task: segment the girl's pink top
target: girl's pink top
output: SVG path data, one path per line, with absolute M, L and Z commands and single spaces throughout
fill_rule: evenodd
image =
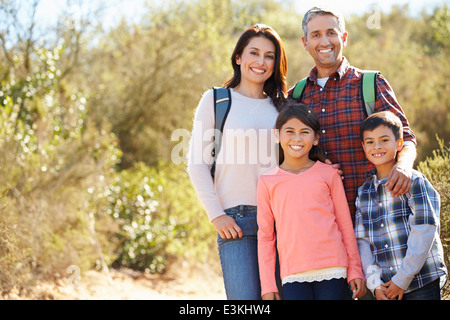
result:
M 314 269 L 341 266 L 347 267 L 347 278 L 349 282 L 356 278 L 364 279 L 361 263 L 350 214 L 341 177 L 332 166 L 318 161 L 311 168 L 301 174 L 296 174 L 285 171 L 278 167 L 272 169 L 260 177 L 257 190 L 258 254 L 262 294 L 270 292 L 278 292 L 275 279 L 276 244 L 279 252 L 281 277 Z

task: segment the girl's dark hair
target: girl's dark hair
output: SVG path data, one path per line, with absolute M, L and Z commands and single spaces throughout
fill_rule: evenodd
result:
M 243 51 L 253 37 L 264 37 L 271 41 L 274 45 L 276 50 L 275 55 L 275 62 L 274 71 L 270 78 L 265 82 L 264 91 L 271 99 L 277 110 L 279 110 L 281 106 L 285 101 L 287 94 L 287 87 L 286 83 L 287 73 L 287 59 L 283 43 L 277 32 L 272 28 L 263 24 L 256 24 L 243 32 L 239 39 L 231 56 L 231 61 L 234 72 L 234 76 L 223 85 L 227 88 L 233 88 L 239 85 L 241 81 L 241 74 L 240 67 L 236 62 L 236 58 L 242 56 Z
M 292 99 L 288 99 L 286 103 L 282 107 L 276 121 L 275 129 L 280 130 L 284 124 L 291 119 L 295 118 L 299 120 L 311 128 L 317 136 L 320 136 L 320 125 L 319 120 L 317 116 L 313 110 L 307 105 L 302 103 L 299 103 Z M 312 147 L 309 153 L 309 158 L 314 161 L 318 161 L 325 162 L 326 157 L 324 152 L 321 147 L 318 145 Z M 279 165 L 284 161 L 284 152 L 279 144 Z

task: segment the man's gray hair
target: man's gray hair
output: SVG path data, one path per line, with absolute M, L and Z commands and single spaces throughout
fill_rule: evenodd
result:
M 338 26 L 340 32 L 343 33 L 345 32 L 345 22 L 344 18 L 342 14 L 336 10 L 328 7 L 322 6 L 319 7 L 314 7 L 308 10 L 305 15 L 302 22 L 302 27 L 303 35 L 306 39 L 307 33 L 307 24 L 314 16 L 319 15 L 331 15 L 337 18 Z

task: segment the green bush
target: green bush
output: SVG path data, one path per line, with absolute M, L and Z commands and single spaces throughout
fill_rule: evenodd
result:
M 9 76 L 0 82 L 0 246 L 0 291 L 7 291 L 13 287 L 22 287 L 32 283 L 41 276 L 64 276 L 69 265 L 77 265 L 83 269 L 91 268 L 99 255 L 93 244 L 98 243 L 91 227 L 92 217 L 87 214 L 89 201 L 88 188 L 110 175 L 120 156 L 116 139 L 108 130 L 98 130 L 89 119 L 86 106 L 87 99 L 78 91 L 67 92 L 59 81 L 55 66 L 62 49 L 58 48 L 52 51 L 33 47 L 37 66 L 22 78 L 17 70 L 11 69 Z
M 213 243 L 210 225 L 201 209 L 184 168 L 170 163 L 161 163 L 154 167 L 149 167 L 142 163 L 137 163 L 131 168 L 120 172 L 112 183 L 102 192 L 97 193 L 94 202 L 104 204 L 99 214 L 110 216 L 120 227 L 111 235 L 110 239 L 114 244 L 111 254 L 113 261 L 112 265 L 117 267 L 122 266 L 151 273 L 162 272 L 166 269 L 169 257 L 179 258 L 207 256 Z
M 22 61 L 17 60 L 17 69 L 12 68 L 6 77 L 0 80 L 0 221 L 0 294 L 14 287 L 25 288 L 44 276 L 65 277 L 69 265 L 76 265 L 85 270 L 93 267 L 124 266 L 149 272 L 161 272 L 165 270 L 169 257 L 190 257 L 206 259 L 214 239 L 211 227 L 198 202 L 183 166 L 176 166 L 171 163 L 161 163 L 152 168 L 140 163 L 135 164 L 131 169 L 118 172 L 117 165 L 121 157 L 117 139 L 107 124 L 91 119 L 88 108 L 89 100 L 78 90 L 68 90 L 60 80 L 57 62 L 63 51 L 62 46 L 51 51 L 41 48 L 32 48 L 35 66 L 25 76 L 19 71 Z
M 177 227 L 173 220 L 162 217 L 158 214 L 160 196 L 162 189 L 161 180 L 153 174 L 152 170 L 141 163 L 137 163 L 133 168 L 120 172 L 111 185 L 107 187 L 103 195 L 107 202 L 106 213 L 114 219 L 119 225 L 119 230 L 113 235 L 114 241 L 117 245 L 114 251 L 116 258 L 113 265 L 127 267 L 148 272 L 159 272 L 163 270 L 165 265 L 165 249 L 176 233 Z
M 418 164 L 418 170 L 424 174 L 430 181 L 441 196 L 441 208 L 440 215 L 441 231 L 440 235 L 444 250 L 445 261 L 447 268 L 450 266 L 450 147 L 444 145 L 444 141 L 437 137 L 440 148 L 433 151 L 433 157 L 428 157 L 423 161 Z M 450 296 L 450 286 L 448 283 L 443 290 L 443 296 L 447 298 Z

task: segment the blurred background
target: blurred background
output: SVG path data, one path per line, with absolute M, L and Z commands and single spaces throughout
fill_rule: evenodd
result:
M 197 199 L 185 171 L 185 163 L 177 164 L 171 160 L 171 151 L 181 141 L 172 141 L 171 136 L 175 129 L 191 130 L 194 110 L 203 92 L 214 86 L 220 86 L 232 76 L 230 55 L 241 32 L 255 23 L 262 22 L 275 28 L 285 42 L 288 58 L 288 87 L 308 74 L 314 63 L 301 44 L 301 18 L 316 1 L 236 0 L 154 0 L 112 1 L 0 0 L 0 292 L 31 286 L 39 279 L 65 277 L 68 266 L 75 265 L 84 270 L 126 267 L 148 273 L 164 273 L 174 262 L 209 263 L 217 267 L 216 235 Z M 450 11 L 447 1 L 340 1 L 335 4 L 345 15 L 349 41 L 344 53 L 352 65 L 365 69 L 378 69 L 389 81 L 417 136 L 418 144 L 417 168 L 426 174 L 442 195 L 441 234 L 448 260 L 450 219 L 449 100 L 450 82 Z

